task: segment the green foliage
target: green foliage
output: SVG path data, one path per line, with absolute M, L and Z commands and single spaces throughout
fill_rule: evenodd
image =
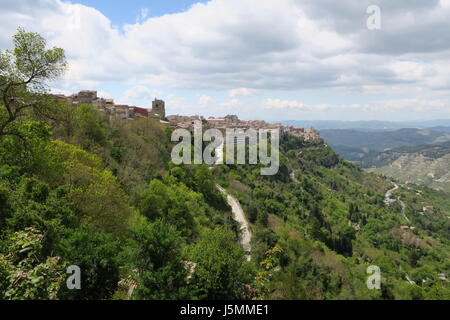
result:
M 222 228 L 217 228 L 219 229 L 206 231 L 197 243 L 189 248 L 188 253 L 189 260 L 196 263 L 195 270 L 190 281 L 192 289 L 192 293 L 200 299 L 241 299 L 245 296 L 244 285 L 249 284 L 252 278 L 252 271 L 245 260 L 244 251 L 235 241 L 235 235 L 229 230 Z
M 60 48 L 46 49 L 46 41 L 43 37 L 36 33 L 27 32 L 20 28 L 13 38 L 14 50 L 11 51 L 0 52 L 0 99 L 3 104 L 0 108 L 0 140 L 7 136 L 12 136 L 24 139 L 21 132 L 17 128 L 17 123 L 27 116 L 30 110 L 35 111 L 46 108 L 44 91 L 46 82 L 55 79 L 65 71 L 66 65 L 64 50 Z
M 189 293 L 187 285 L 188 272 L 181 258 L 182 238 L 181 234 L 174 229 L 171 225 L 161 220 L 157 220 L 149 224 L 145 224 L 133 232 L 131 243 L 132 252 L 130 260 L 137 271 L 138 277 L 137 281 L 138 285 L 133 297 L 137 299 L 165 300 L 168 299 L 185 299 L 189 297 Z
M 198 226 L 194 218 L 194 214 L 198 214 L 206 209 L 201 204 L 202 199 L 201 195 L 192 191 L 183 184 L 179 183 L 166 184 L 159 180 L 152 180 L 149 185 L 148 189 L 144 193 L 139 206 L 141 214 L 145 216 L 151 221 L 161 218 L 171 224 L 186 237 L 192 237 L 196 235 L 198 231 Z
M 81 274 L 81 289 L 77 290 L 69 290 L 65 286 L 59 293 L 58 297 L 62 299 L 91 300 L 107 299 L 111 298 L 117 287 L 119 279 L 119 265 L 117 259 L 119 252 L 119 245 L 110 235 L 99 232 L 95 232 L 85 229 L 78 229 L 80 230 L 69 231 L 67 235 L 60 241 L 57 250 L 58 254 L 66 261 L 72 265 L 80 266 Z
M 13 52 L 0 52 L 0 151 L 0 298 L 7 299 L 292 299 L 450 299 L 448 278 L 450 245 L 449 228 L 450 199 L 447 194 L 409 184 L 400 187 L 393 196 L 406 203 L 403 215 L 400 202 L 391 206 L 384 205 L 384 194 L 393 184 L 385 178 L 364 172 L 354 165 L 344 161 L 326 144 L 306 142 L 290 135 L 281 136 L 280 170 L 276 176 L 260 176 L 260 165 L 220 165 L 211 170 L 205 165 L 176 166 L 170 162 L 170 128 L 152 119 L 138 119 L 126 122 L 114 117 L 108 117 L 89 105 L 75 106 L 59 102 L 42 93 L 46 81 L 60 74 L 66 66 L 62 49 L 45 49 L 45 40 L 38 35 L 19 30 Z M 233 219 L 226 200 L 216 188 L 217 181 L 239 200 L 251 224 L 252 240 L 252 262 L 246 262 L 244 251 L 238 244 L 239 226 Z M 382 290 L 367 290 L 365 269 L 370 265 L 380 266 L 382 273 Z M 67 290 L 65 268 L 70 265 L 81 266 L 82 290 Z M 434 205 L 433 214 L 419 214 L 424 205 Z
M 131 210 L 126 200 L 127 196 L 121 188 L 117 178 L 108 169 L 103 169 L 101 160 L 97 157 L 72 145 L 67 144 L 60 141 L 53 141 L 51 151 L 59 162 L 63 164 L 64 172 L 60 177 L 59 184 L 67 184 L 69 187 L 69 198 L 73 202 L 75 210 L 79 213 L 79 218 L 82 224 L 94 229 L 112 233 L 120 236 L 124 234 L 128 227 L 128 222 L 131 214 Z
M 264 253 L 264 257 L 260 262 L 261 270 L 257 273 L 255 277 L 254 284 L 258 294 L 257 299 L 265 299 L 269 298 L 271 291 L 270 287 L 270 283 L 274 273 L 279 265 L 279 261 L 282 250 L 279 246 L 275 246 Z M 293 280 L 296 281 L 296 279 Z
M 365 173 L 355 166 L 341 160 L 329 147 L 299 142 L 294 138 L 283 138 L 281 157 L 294 177 L 290 182 L 286 182 L 284 176 L 269 178 L 255 175 L 253 166 L 225 166 L 215 172 L 219 181 L 231 181 L 228 189 L 238 195 L 245 210 L 254 223 L 252 242 L 252 259 L 258 263 L 264 260 L 265 252 L 278 245 L 283 252 L 277 260 L 280 268 L 275 271 L 265 287 L 265 297 L 280 299 L 426 299 L 433 292 L 444 295 L 447 286 L 446 282 L 440 279 L 434 281 L 428 280 L 449 269 L 443 263 L 448 257 L 449 241 L 445 232 L 448 219 L 444 212 L 449 213 L 450 207 L 445 195 L 421 191 L 421 199 L 412 196 L 419 187 L 411 185 L 401 189 L 401 199 L 408 204 L 406 209 L 412 225 L 416 227 L 413 231 L 401 231 L 400 226 L 407 223 L 401 213 L 401 206 L 386 207 L 383 201 L 385 192 L 393 186 L 385 178 Z M 384 277 L 381 291 L 369 291 L 365 284 L 367 277 L 363 272 L 368 264 L 379 265 Z M 435 205 L 434 215 L 422 216 L 417 214 L 425 203 Z M 417 279 L 417 289 L 406 282 L 406 274 Z M 414 271 L 424 266 L 434 266 L 426 275 Z M 399 273 L 399 266 L 405 271 Z M 233 183 L 234 178 L 240 183 Z
M 58 291 L 62 284 L 64 277 L 64 266 L 60 261 L 60 257 L 46 257 L 42 252 L 44 236 L 42 233 L 32 228 L 27 228 L 22 231 L 17 232 L 11 235 L 6 248 L 0 252 L 0 296 L 2 299 L 23 300 L 56 299 Z
M 104 146 L 106 143 L 106 124 L 102 120 L 98 111 L 89 105 L 83 104 L 75 108 L 73 122 L 74 120 L 74 132 L 76 141 L 81 145 L 88 149 L 93 147 L 93 145 L 97 145 Z

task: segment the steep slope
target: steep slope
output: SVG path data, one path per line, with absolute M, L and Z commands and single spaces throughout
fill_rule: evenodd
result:
M 429 187 L 437 190 L 450 191 L 450 145 L 449 143 L 438 146 L 423 146 L 411 148 L 403 147 L 384 152 L 366 161 L 367 167 L 374 167 L 370 171 L 385 175 L 396 179 L 403 182 L 411 182 Z
M 261 176 L 260 165 L 218 165 L 211 170 L 205 165 L 173 165 L 169 156 L 174 143 L 170 142 L 171 129 L 149 119 L 122 122 L 114 118 L 107 118 L 90 106 L 68 106 L 67 111 L 74 115 L 69 121 L 48 120 L 46 124 L 34 118 L 19 124 L 26 134 L 27 144 L 15 137 L 0 140 L 0 294 L 3 299 L 57 299 L 238 299 L 261 298 L 284 299 L 402 299 L 450 298 L 449 284 L 439 276 L 450 272 L 449 255 L 450 202 L 448 195 L 412 185 L 402 186 L 392 192 L 391 197 L 398 200 L 389 205 L 384 204 L 385 193 L 394 186 L 390 180 L 365 172 L 340 158 L 328 145 L 307 143 L 291 135 L 283 135 L 280 142 L 281 156 L 280 170 L 273 176 Z M 234 220 L 227 200 L 216 187 L 216 182 L 241 203 L 240 218 L 248 223 L 246 235 L 240 234 L 241 225 Z M 85 273 L 81 290 L 67 290 L 65 267 L 77 264 Z M 377 265 L 382 273 L 382 290 L 368 290 L 366 267 Z M 239 241 L 247 248 L 251 247 L 251 261 L 247 261 L 246 254 Z M 46 275 L 36 280 L 33 275 L 40 270 L 46 270 Z M 434 207 L 421 215 L 424 206 Z
M 389 180 L 363 171 L 338 157 L 328 146 L 308 144 L 289 136 L 283 139 L 280 173 L 272 177 L 260 177 L 258 167 L 223 165 L 214 170 L 217 180 L 239 199 L 249 220 L 252 230 L 252 261 L 263 263 L 269 259 L 274 266 L 273 277 L 267 284 L 267 297 L 278 299 L 369 299 L 373 298 L 396 299 L 428 298 L 449 295 L 448 283 L 438 277 L 449 272 L 450 239 L 447 233 L 450 226 L 450 201 L 446 195 L 414 186 L 399 186 L 393 190 L 394 184 Z M 380 267 L 382 274 L 382 290 L 369 290 L 366 286 L 367 275 L 365 270 L 372 265 Z M 420 215 L 421 206 L 434 205 L 434 213 L 430 215 Z M 391 189 L 391 198 L 397 200 L 385 204 L 385 193 Z M 277 254 L 272 253 L 271 248 L 278 248 Z
M 227 199 L 227 201 L 232 210 L 235 221 L 239 224 L 240 230 L 240 241 L 241 245 L 246 253 L 246 257 L 249 262 L 251 258 L 251 234 L 249 226 L 246 217 L 242 208 L 237 200 L 231 195 L 227 193 L 225 189 L 218 185 L 216 185 L 219 190 Z

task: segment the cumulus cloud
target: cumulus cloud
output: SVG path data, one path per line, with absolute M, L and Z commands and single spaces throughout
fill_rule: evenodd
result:
M 235 89 L 229 90 L 229 96 L 233 98 L 233 97 L 244 96 L 249 96 L 258 94 L 258 91 L 254 89 L 246 88 L 239 88 Z
M 263 101 L 262 100 L 262 104 L 265 108 L 270 109 L 277 109 L 281 110 L 288 109 L 313 110 L 326 110 L 328 109 L 332 106 L 328 104 L 310 105 L 305 104 L 296 100 L 286 100 L 274 99 L 270 98 Z
M 450 34 L 435 31 L 448 29 L 450 9 L 445 1 L 378 1 L 383 10 L 383 29 L 374 33 L 365 28 L 366 8 L 372 1 L 345 0 L 338 2 L 327 0 L 310 1 L 280 0 L 275 3 L 270 0 L 213 0 L 207 3 L 194 5 L 186 12 L 147 19 L 148 10 L 141 10 L 139 23 L 124 26 L 123 30 L 114 29 L 107 17 L 95 9 L 76 4 L 64 3 L 58 0 L 25 0 L 21 1 L 3 0 L 1 5 L 0 22 L 1 27 L 0 44 L 5 45 L 18 24 L 41 32 L 54 43 L 66 48 L 71 62 L 71 69 L 66 80 L 71 81 L 86 79 L 93 81 L 143 81 L 161 86 L 180 88 L 248 88 L 250 83 L 252 88 L 295 89 L 309 87 L 359 86 L 361 78 L 367 84 L 404 81 L 409 72 L 395 67 L 395 60 L 391 55 L 404 55 L 406 60 L 412 54 L 449 51 Z M 439 72 L 439 67 L 447 61 L 449 55 L 444 55 L 440 61 L 423 62 L 424 76 L 409 81 L 428 82 L 432 88 L 440 75 L 444 79 L 448 74 Z
M 366 28 L 366 10 L 373 0 L 317 0 L 313 1 L 291 0 L 216 0 L 195 4 L 185 12 L 149 18 L 147 9 L 141 9 L 136 23 L 115 28 L 107 17 L 94 8 L 55 0 L 1 0 L 0 7 L 0 48 L 10 47 L 10 39 L 18 25 L 43 34 L 52 44 L 66 49 L 70 66 L 69 72 L 58 86 L 63 89 L 76 88 L 94 88 L 104 82 L 119 82 L 131 85 L 144 84 L 154 87 L 190 89 L 216 89 L 227 90 L 230 98 L 248 96 L 264 90 L 336 89 L 340 90 L 369 92 L 373 91 L 426 96 L 443 95 L 437 99 L 444 100 L 450 95 L 450 33 L 441 31 L 450 29 L 450 0 L 378 0 L 377 4 L 382 8 L 382 30 L 373 31 Z M 263 106 L 303 109 L 308 108 L 299 102 L 270 99 Z M 146 94 L 146 90 L 136 88 L 124 94 L 124 99 L 133 99 L 133 95 Z M 315 108 L 326 108 L 326 105 L 319 105 Z

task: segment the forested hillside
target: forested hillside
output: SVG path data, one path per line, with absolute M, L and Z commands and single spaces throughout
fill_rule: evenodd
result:
M 450 141 L 450 134 L 441 127 L 428 129 L 406 128 L 395 130 L 386 130 L 370 131 L 361 129 L 359 130 L 342 130 L 338 129 L 324 130 L 319 130 L 322 136 L 333 148 L 337 152 L 346 160 L 357 162 L 363 167 L 368 168 L 373 164 L 369 161 L 379 154 L 390 149 L 406 146 L 412 147 L 426 145 L 435 145 Z
M 217 179 L 228 187 L 242 203 L 253 228 L 253 260 L 258 263 L 266 263 L 267 251 L 275 247 L 281 250 L 276 254 L 277 262 L 266 288 L 267 297 L 278 299 L 425 299 L 449 299 L 449 283 L 439 278 L 439 274 L 449 272 L 449 215 L 450 201 L 445 193 L 439 193 L 412 185 L 401 187 L 394 194 L 406 204 L 405 210 L 408 220 L 405 220 L 400 202 L 388 207 L 384 201 L 384 193 L 393 186 L 391 181 L 362 171 L 357 167 L 341 159 L 326 145 L 310 145 L 288 135 L 282 142 L 282 165 L 277 176 L 268 178 L 258 175 L 256 169 L 249 166 L 225 166 L 216 170 Z M 382 290 L 368 290 L 366 286 L 366 268 L 371 265 L 379 266 L 382 273 Z M 434 205 L 434 213 L 429 215 L 419 214 L 423 205 Z
M 421 146 L 396 148 L 379 154 L 365 161 L 367 167 L 372 168 L 371 171 L 405 182 L 411 182 L 432 188 L 438 190 L 450 192 L 450 142 L 433 146 Z
M 21 30 L 14 39 L 15 49 L 0 56 L 0 240 L 0 299 L 379 299 L 450 299 L 450 286 L 439 274 L 450 275 L 449 251 L 450 201 L 447 195 L 414 186 L 401 187 L 394 195 L 404 201 L 409 222 L 405 221 L 400 203 L 389 206 L 384 203 L 384 193 L 393 186 L 391 181 L 363 171 L 342 159 L 326 144 L 311 144 L 289 135 L 282 136 L 280 170 L 276 176 L 260 176 L 260 165 L 218 165 L 211 169 L 205 165 L 175 166 L 170 160 L 172 129 L 154 120 L 144 118 L 126 121 L 107 116 L 90 105 L 75 106 L 56 101 L 43 90 L 47 80 L 57 77 L 65 68 L 64 52 L 60 49 L 45 49 L 45 40 L 38 35 Z M 217 182 L 238 198 L 252 227 L 252 260 L 248 262 L 239 243 L 239 228 L 224 197 L 216 187 Z M 381 269 L 382 282 L 380 290 L 368 290 L 366 268 L 375 264 Z M 79 266 L 81 271 L 81 290 L 71 290 L 66 286 L 67 268 L 71 265 Z M 433 215 L 420 215 L 417 211 L 423 205 L 434 205 Z

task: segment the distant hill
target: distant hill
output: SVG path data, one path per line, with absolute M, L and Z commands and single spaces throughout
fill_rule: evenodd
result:
M 377 168 L 369 169 L 370 171 L 385 175 L 396 179 L 405 182 L 409 181 L 439 190 L 450 192 L 450 143 L 446 143 L 438 146 L 426 146 L 404 147 L 397 148 L 384 152 L 365 161 L 365 166 L 368 167 L 372 166 Z
M 292 125 L 302 127 L 314 127 L 319 130 L 338 129 L 352 129 L 360 131 L 377 131 L 396 130 L 404 128 L 410 128 L 431 129 L 435 128 L 439 131 L 436 127 L 446 128 L 444 131 L 450 132 L 450 119 L 445 119 L 443 120 L 410 121 L 375 121 L 348 121 L 326 120 L 290 120 L 280 121 L 285 125 Z
M 427 129 L 404 128 L 399 130 L 387 131 L 365 131 L 342 129 L 319 130 L 321 135 L 330 145 L 338 153 L 346 160 L 360 163 L 364 166 L 365 160 L 372 158 L 379 153 L 394 148 L 405 146 L 433 145 L 443 143 L 450 141 L 450 132 L 438 131 Z
M 433 127 L 429 128 L 430 130 L 437 131 L 445 132 L 450 133 L 450 127 L 442 126 L 435 126 L 437 127 Z

